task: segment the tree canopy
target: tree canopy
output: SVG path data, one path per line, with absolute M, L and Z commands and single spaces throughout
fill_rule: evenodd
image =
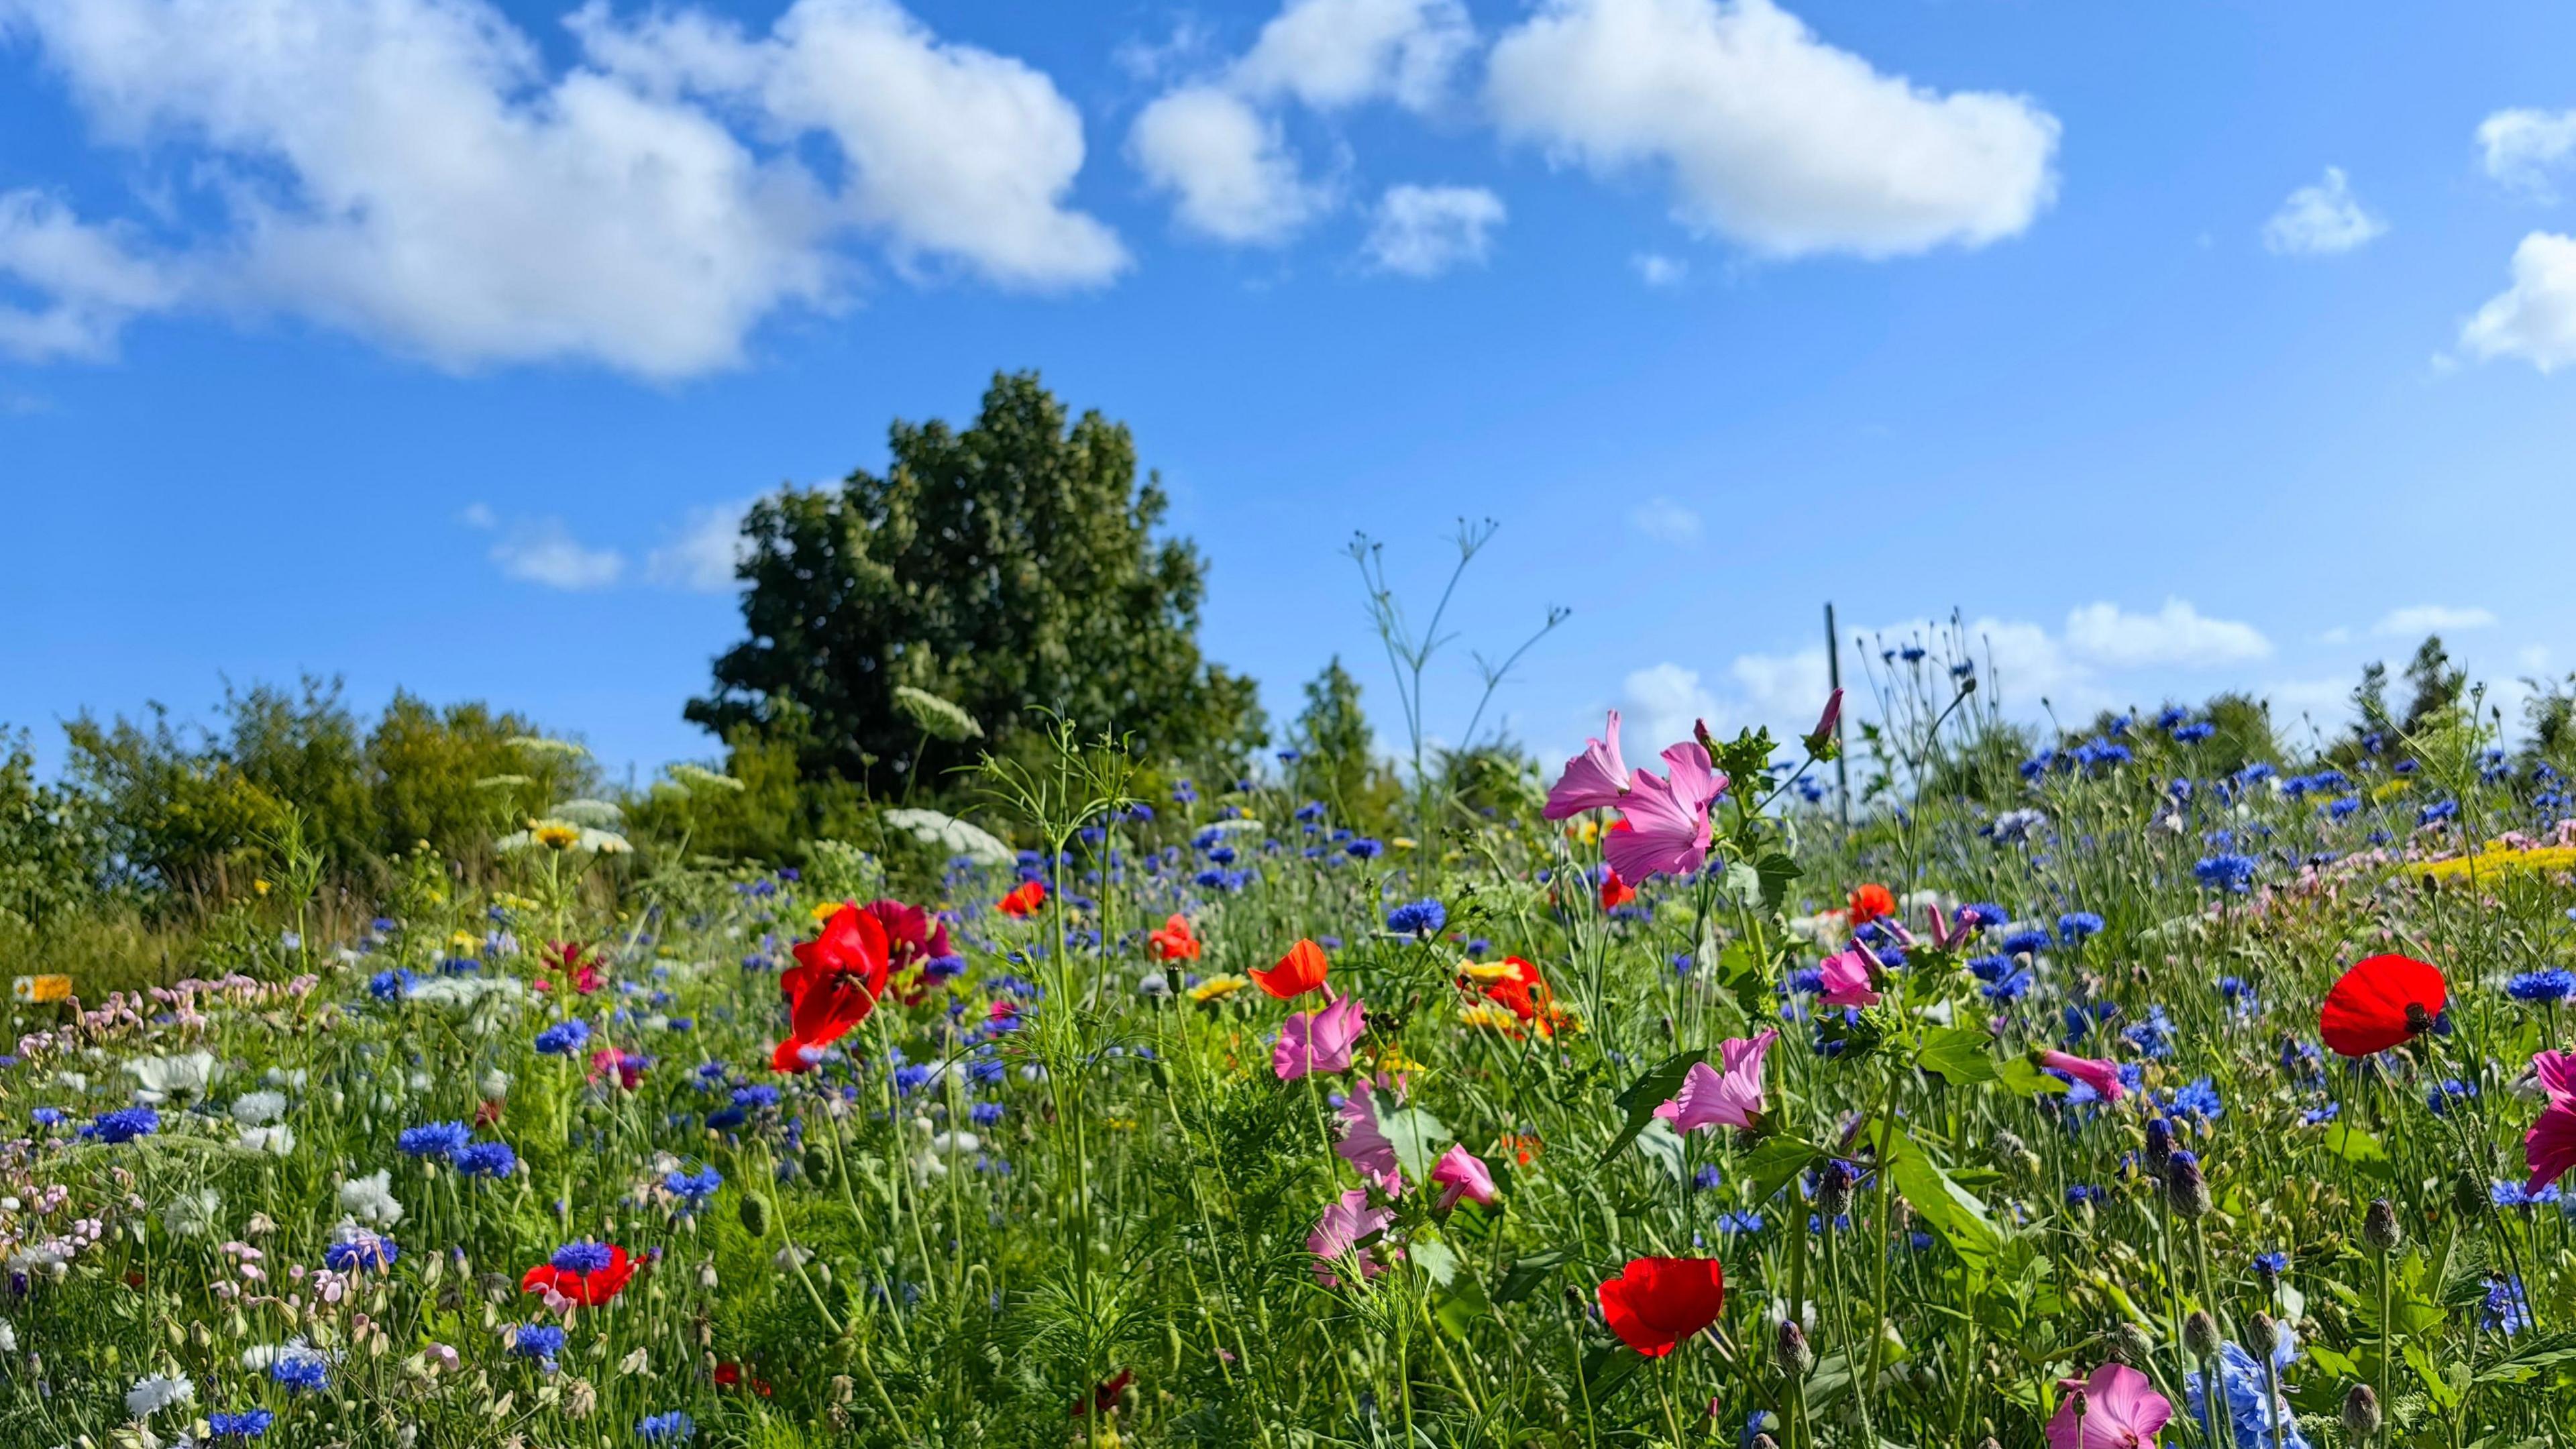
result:
M 1130 431 L 1092 411 L 1074 420 L 1033 373 L 997 374 L 971 427 L 897 421 L 890 430 L 890 465 L 882 475 L 858 469 L 839 488 L 788 488 L 754 505 L 745 518 L 741 605 L 748 637 L 714 661 L 714 690 L 686 705 L 686 717 L 731 740 L 743 726 L 795 741 L 808 776 L 840 776 L 882 795 L 930 786 L 985 747 L 1006 752 L 1039 706 L 1065 714 L 1086 731 L 1132 732 L 1155 759 L 1218 768 L 1236 765 L 1263 737 L 1252 681 L 1203 660 L 1196 637 L 1207 565 L 1188 540 L 1153 536 L 1168 504 L 1156 474 L 1140 480 Z M 981 727 L 983 737 L 953 738 L 897 693 L 908 688 L 957 705 Z

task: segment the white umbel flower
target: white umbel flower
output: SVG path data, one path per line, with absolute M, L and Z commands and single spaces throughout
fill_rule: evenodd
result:
M 381 1169 L 371 1175 L 345 1181 L 338 1190 L 338 1201 L 342 1210 L 358 1221 L 381 1227 L 389 1227 L 399 1222 L 404 1210 L 390 1193 L 390 1170 Z
M 138 1380 L 125 1395 L 125 1404 L 130 1416 L 138 1422 L 147 1420 L 163 1409 L 194 1401 L 195 1387 L 189 1376 L 153 1374 Z

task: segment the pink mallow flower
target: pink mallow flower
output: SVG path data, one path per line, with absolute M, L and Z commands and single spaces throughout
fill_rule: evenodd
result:
M 1622 821 L 1602 837 L 1605 856 L 1622 878 L 1635 883 L 1657 874 L 1679 877 L 1697 871 L 1706 861 L 1711 845 L 1710 807 L 1728 786 L 1727 777 L 1713 769 L 1707 750 L 1692 740 L 1665 749 L 1669 779 L 1641 769 L 1621 803 Z
M 1453 1209 L 1461 1198 L 1472 1199 L 1481 1206 L 1491 1206 L 1496 1199 L 1496 1187 L 1487 1165 L 1461 1145 L 1452 1144 L 1435 1164 L 1429 1175 L 1430 1182 L 1445 1188 L 1437 1206 L 1443 1211 Z
M 2105 1364 L 2095 1369 L 2088 1379 L 2067 1379 L 2060 1384 L 2068 1393 L 2044 1431 L 2049 1449 L 2154 1449 L 2157 1434 L 2172 1417 L 2172 1403 L 2154 1390 L 2145 1374 L 2122 1364 Z
M 1714 1127 L 1751 1128 L 1765 1108 L 1764 1057 L 1780 1033 L 1766 1030 L 1749 1039 L 1730 1039 L 1720 1044 L 1721 1067 L 1713 1068 L 1704 1061 L 1692 1065 L 1677 1096 L 1655 1109 L 1655 1115 L 1669 1121 L 1678 1134 Z
M 1353 1254 L 1359 1241 L 1390 1226 L 1395 1217 L 1391 1209 L 1369 1209 L 1365 1190 L 1351 1189 L 1326 1208 L 1306 1244 L 1318 1261 L 1312 1266 L 1319 1281 L 1325 1287 L 1338 1287 L 1340 1281 L 1332 1269 L 1345 1257 Z M 1358 1257 L 1363 1278 L 1372 1278 L 1384 1269 L 1363 1252 Z
M 1400 1196 L 1404 1186 L 1395 1145 L 1381 1128 L 1371 1083 L 1364 1079 L 1355 1084 L 1338 1113 L 1344 1128 L 1343 1138 L 1333 1150 L 1389 1197 Z
M 2533 1061 L 2534 1072 L 2548 1101 L 2525 1137 L 2526 1162 L 2531 1175 L 2525 1192 L 2534 1196 L 2576 1168 L 2576 1055 L 2555 1050 L 2538 1053 Z
M 1865 1007 L 1877 1004 L 1882 998 L 1871 982 L 1871 960 L 1865 952 L 1854 947 L 1820 961 L 1823 990 L 1821 1001 L 1828 1007 Z
M 1620 746 L 1620 714 L 1614 709 L 1607 713 L 1606 738 L 1589 738 L 1584 752 L 1570 759 L 1547 797 L 1542 814 L 1549 820 L 1561 820 L 1591 809 L 1619 806 L 1632 787 L 1632 776 L 1622 757 Z
M 1352 1068 L 1352 1047 L 1365 1030 L 1365 1008 L 1355 995 L 1335 1000 L 1314 1013 L 1292 1013 L 1286 1020 L 1273 1049 L 1273 1070 L 1281 1081 L 1297 1080 L 1313 1072 L 1340 1073 Z
M 2121 1080 L 2116 1063 L 2108 1060 L 2082 1058 L 2058 1050 L 2045 1050 L 2039 1053 L 2038 1060 L 2043 1068 L 2062 1073 L 2091 1088 L 2107 1101 L 2119 1101 L 2127 1090 Z

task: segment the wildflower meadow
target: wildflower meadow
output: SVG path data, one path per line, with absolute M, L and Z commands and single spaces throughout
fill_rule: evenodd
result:
M 24 980 L 0 1085 L 0 1441 L 34 1445 L 1654 1445 L 2443 1446 L 2564 1444 L 2576 1429 L 2576 1249 L 2561 1179 L 2576 1163 L 2576 1057 L 2567 1054 L 2576 810 L 2548 758 L 2503 750 L 2467 695 L 2299 760 L 2244 759 L 2206 711 L 2121 714 L 2043 747 L 1986 708 L 1968 641 L 1935 637 L 1864 657 L 1870 724 L 1854 731 L 1836 690 L 1805 737 L 1640 739 L 1614 714 L 1564 763 L 1397 782 L 1364 823 L 1300 782 L 1294 748 L 1231 780 L 1174 776 L 1064 718 L 970 770 L 944 810 L 888 803 L 860 841 L 813 840 L 792 867 L 710 862 L 599 799 L 557 802 L 490 838 L 473 869 L 433 849 L 401 856 L 365 920 L 318 911 L 313 844 L 281 837 L 228 917 L 224 968 L 57 1002 Z M 745 783 L 703 768 L 664 782 L 662 832 Z M 936 699 L 915 709 L 955 737 L 978 723 Z M 519 780 L 572 751 L 525 737 Z

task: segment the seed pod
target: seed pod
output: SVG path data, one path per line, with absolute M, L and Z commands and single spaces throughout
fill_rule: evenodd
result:
M 2206 1361 L 2218 1355 L 2221 1343 L 2218 1327 L 2206 1311 L 2196 1310 L 2185 1319 L 2183 1336 L 2186 1349 L 2194 1359 Z
M 2384 1254 L 2393 1253 L 2404 1244 L 2405 1234 L 2399 1223 L 2392 1203 L 2384 1198 L 2373 1200 L 2367 1211 L 2363 1232 L 2364 1239 L 2373 1248 Z
M 2454 1208 L 2466 1219 L 2473 1221 L 2484 1216 L 2493 1205 L 2486 1183 L 2475 1174 L 2462 1170 L 2454 1175 L 2452 1197 Z
M 803 1156 L 803 1170 L 810 1179 L 819 1185 L 829 1185 L 833 1180 L 833 1162 L 830 1154 L 820 1147 L 809 1147 Z
M 2342 1422 L 2349 1437 L 2355 1442 L 2366 1442 L 2375 1438 L 2382 1427 L 2382 1410 L 2375 1393 L 2369 1385 L 2356 1383 L 2348 1392 L 2342 1408 Z
M 756 1238 L 765 1237 L 771 1213 L 771 1207 L 766 1197 L 757 1193 L 745 1193 L 740 1200 L 738 1210 L 740 1222 L 747 1233 Z
M 1814 1353 L 1802 1329 L 1795 1319 L 1783 1319 L 1775 1341 L 1776 1358 L 1783 1370 L 1794 1378 L 1803 1378 L 1812 1370 L 1815 1360 Z

